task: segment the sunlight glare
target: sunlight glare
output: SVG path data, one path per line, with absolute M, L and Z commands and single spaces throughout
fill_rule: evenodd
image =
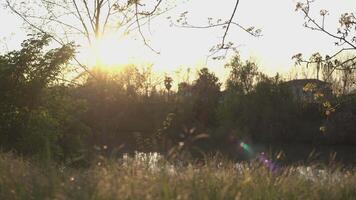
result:
M 134 41 L 127 37 L 119 37 L 113 34 L 108 34 L 93 42 L 92 46 L 89 48 L 88 61 L 89 65 L 99 67 L 97 66 L 104 67 L 116 67 L 129 64 L 134 64 L 139 61 L 135 57 L 135 51 L 138 47 L 138 44 L 134 42 Z

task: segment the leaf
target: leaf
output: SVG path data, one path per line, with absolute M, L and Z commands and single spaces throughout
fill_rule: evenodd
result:
M 204 133 L 197 135 L 192 139 L 192 141 L 196 141 L 197 140 L 210 138 L 210 136 L 208 134 Z

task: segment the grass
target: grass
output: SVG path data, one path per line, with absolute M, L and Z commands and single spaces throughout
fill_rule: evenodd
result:
M 190 164 L 177 162 L 173 165 L 157 154 L 145 154 L 139 153 L 134 156 L 125 156 L 118 160 L 102 160 L 85 169 L 75 169 L 53 164 L 41 165 L 33 161 L 25 160 L 8 153 L 0 153 L 0 199 L 104 199 L 214 199 L 356 199 L 356 176 L 353 170 L 343 170 L 339 168 L 323 166 L 291 166 L 281 168 L 277 171 L 273 172 L 257 160 L 249 163 L 235 163 L 217 158 L 208 159 L 204 162 Z

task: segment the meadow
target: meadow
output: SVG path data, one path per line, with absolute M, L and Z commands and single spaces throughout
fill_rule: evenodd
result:
M 262 199 L 356 199 L 356 52 L 356 14 L 347 0 L 328 4 L 323 1 L 301 0 L 288 6 L 283 0 L 258 2 L 234 0 L 228 1 L 216 1 L 210 12 L 207 1 L 189 5 L 189 1 L 163 0 L 150 1 L 140 0 L 34 0 L 30 1 L 4 0 L 0 6 L 18 19 L 27 36 L 13 37 L 24 41 L 14 47 L 9 40 L 16 34 L 2 38 L 1 34 L 12 29 L 5 23 L 0 33 L 0 200 L 53 199 L 57 200 L 78 199 L 88 200 L 201 199 Z M 261 38 L 257 46 L 250 44 L 239 31 L 253 38 Z M 307 34 L 304 30 L 320 32 L 332 40 Z M 183 37 L 182 29 L 202 32 Z M 295 11 L 302 15 L 299 22 L 290 15 Z M 262 24 L 256 21 L 262 16 L 270 16 Z M 204 30 L 213 32 L 204 42 Z M 6 23 L 16 24 L 5 14 Z M 303 24 L 302 33 L 294 28 Z M 252 10 L 247 8 L 245 2 L 251 3 Z
M 156 199 L 265 199 L 356 199 L 356 178 L 355 169 L 350 169 L 343 168 L 338 165 L 323 165 L 315 163 L 311 165 L 297 165 L 281 166 L 273 170 L 257 159 L 238 163 L 226 160 L 218 156 L 214 156 L 198 161 L 170 162 L 156 153 L 137 153 L 131 156 L 125 155 L 118 159 L 101 159 L 87 168 L 71 168 L 48 162 L 39 164 L 33 160 L 23 159 L 10 153 L 1 153 L 0 158 L 0 199 Z

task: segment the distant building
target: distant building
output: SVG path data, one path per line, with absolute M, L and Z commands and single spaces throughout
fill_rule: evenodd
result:
M 284 83 L 290 87 L 295 99 L 310 102 L 314 101 L 317 96 L 322 96 L 328 99 L 329 99 L 333 96 L 332 93 L 331 84 L 327 82 L 316 79 L 297 79 L 289 81 L 288 81 Z

